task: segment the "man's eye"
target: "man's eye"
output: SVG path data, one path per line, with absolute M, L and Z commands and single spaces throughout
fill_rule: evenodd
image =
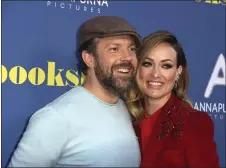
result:
M 132 51 L 136 51 L 138 49 L 135 47 L 131 47 L 130 50 Z
M 117 52 L 118 50 L 118 48 L 117 47 L 113 47 L 108 50 L 112 52 Z

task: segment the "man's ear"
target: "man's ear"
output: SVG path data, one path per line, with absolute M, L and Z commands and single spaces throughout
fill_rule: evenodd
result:
M 89 53 L 85 50 L 83 50 L 82 53 L 82 58 L 86 65 L 90 68 L 94 68 L 95 64 L 94 60 L 94 56 L 90 53 Z

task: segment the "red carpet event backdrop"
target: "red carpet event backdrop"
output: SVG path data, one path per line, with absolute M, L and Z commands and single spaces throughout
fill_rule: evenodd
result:
M 211 116 L 215 124 L 215 138 L 221 166 L 225 168 L 225 153 L 226 115 L 225 90 L 226 86 L 225 61 L 225 0 L 199 0 L 179 2 L 155 1 L 120 1 L 98 0 L 66 0 L 64 1 L 3 1 L 2 4 L 2 77 L 1 81 L 2 85 L 2 166 L 6 166 L 24 130 L 28 120 L 33 113 L 73 87 L 84 81 L 85 77 L 80 81 L 78 71 L 78 61 L 76 52 L 76 32 L 80 24 L 89 18 L 100 15 L 114 15 L 122 17 L 132 24 L 143 37 L 156 30 L 166 30 L 170 31 L 176 35 L 184 48 L 188 61 L 190 76 L 190 80 L 189 95 L 193 102 L 194 108 L 207 113 Z

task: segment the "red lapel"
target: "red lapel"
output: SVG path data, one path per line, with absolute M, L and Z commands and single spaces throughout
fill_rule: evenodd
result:
M 163 107 L 162 110 L 162 111 L 159 115 L 154 125 L 152 131 L 153 129 L 152 134 L 149 140 L 146 148 L 142 155 L 142 163 L 148 163 L 148 165 L 142 165 L 145 166 L 149 166 L 153 165 L 155 160 L 158 153 L 159 152 L 164 149 L 164 146 L 169 134 L 170 134 L 174 127 L 174 124 L 171 118 L 172 112 L 173 111 L 176 109 L 176 106 L 175 106 L 177 98 L 176 98 L 172 93 L 170 98 Z M 137 132 L 140 133 L 140 131 Z

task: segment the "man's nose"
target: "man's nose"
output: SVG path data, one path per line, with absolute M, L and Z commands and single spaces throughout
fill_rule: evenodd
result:
M 135 53 L 134 53 L 128 49 L 126 50 L 124 50 L 122 54 L 121 60 L 125 61 L 129 61 L 130 62 L 134 59 L 136 59 L 136 57 Z

